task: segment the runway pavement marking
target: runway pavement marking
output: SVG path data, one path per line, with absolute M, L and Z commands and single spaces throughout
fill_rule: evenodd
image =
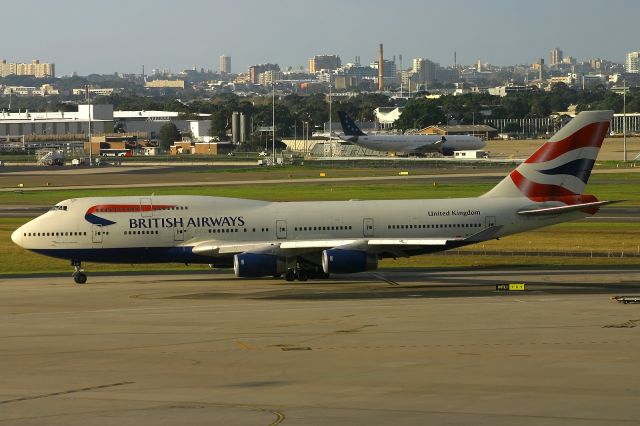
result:
M 378 279 L 387 283 L 393 286 L 399 286 L 400 284 L 395 281 L 388 279 L 381 275 L 377 273 L 370 273 L 371 276 L 378 278 Z
M 340 346 L 336 345 L 330 346 L 316 346 L 306 347 L 305 350 L 314 350 L 325 351 L 336 350 L 341 351 L 350 349 L 354 350 L 371 349 L 378 349 L 387 350 L 400 348 L 405 349 L 413 348 L 422 350 L 427 349 L 435 349 L 435 348 L 456 350 L 462 348 L 471 347 L 478 348 L 479 346 L 492 347 L 497 349 L 509 346 L 513 346 L 522 348 L 543 345 L 543 346 L 556 345 L 556 346 L 563 345 L 567 346 L 588 344 L 593 345 L 610 345 L 614 344 L 627 345 L 634 343 L 630 340 L 603 340 L 601 341 L 576 341 L 572 342 L 568 341 L 560 342 L 536 342 L 500 343 L 486 343 L 468 344 L 464 343 L 440 344 L 394 345 L 370 346 L 372 345 L 356 345 Z M 283 350 L 301 350 L 297 347 L 288 349 L 280 348 Z M 529 356 L 531 355 L 513 354 L 512 356 Z M 478 353 L 472 353 L 475 355 L 482 355 Z M 468 354 L 459 352 L 457 354 Z
M 102 389 L 114 387 L 128 385 L 136 383 L 128 380 L 127 382 L 121 382 L 109 384 L 100 385 L 88 387 L 68 390 L 50 393 L 45 394 L 35 395 L 0 401 L 0 404 L 5 404 L 25 401 L 45 398 L 70 394 L 89 391 Z
M 236 340 L 233 342 L 243 350 L 248 351 L 252 350 L 252 347 L 248 344 L 242 341 Z

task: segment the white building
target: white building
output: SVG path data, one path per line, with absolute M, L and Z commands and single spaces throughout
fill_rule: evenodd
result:
M 77 134 L 89 134 L 89 119 L 91 119 L 91 127 L 93 134 L 112 133 L 116 130 L 123 132 L 138 132 L 147 133 L 152 137 L 156 136 L 164 123 L 173 122 L 181 132 L 192 131 L 191 124 L 192 120 L 182 118 L 180 113 L 164 111 L 113 111 L 113 105 L 78 105 L 78 112 L 31 112 L 27 111 L 15 113 L 0 112 L 0 136 L 44 135 Z M 200 121 L 208 121 L 210 114 L 199 114 Z M 198 134 L 205 134 L 199 130 Z
M 394 122 L 401 116 L 403 109 L 402 107 L 379 107 L 374 110 L 374 114 L 376 118 L 378 124 L 381 129 L 387 129 L 392 127 Z
M 59 95 L 59 91 L 52 86 L 53 85 L 45 84 L 38 88 L 37 87 L 17 86 L 8 86 L 4 87 L 3 94 L 6 95 L 29 96 L 46 96 Z
M 103 96 L 109 96 L 113 94 L 119 92 L 113 88 L 102 88 L 90 87 L 88 90 L 90 95 Z M 87 90 L 83 88 L 74 88 L 71 93 L 75 96 L 86 96 Z
M 279 71 L 270 70 L 260 74 L 259 77 L 259 83 L 260 85 L 269 86 L 278 81 L 282 80 L 283 78 L 283 72 Z
M 636 73 L 634 74 L 640 73 L 640 51 L 636 51 L 634 52 L 630 52 L 626 54 L 625 71 L 628 73 Z
M 178 129 L 182 132 L 192 131 L 190 123 L 192 120 L 181 117 L 181 113 L 168 111 L 147 111 L 142 110 L 138 111 L 113 111 L 113 120 L 115 125 L 120 131 L 127 132 L 144 132 L 149 134 L 152 138 L 157 136 L 161 127 L 168 122 L 175 124 Z M 211 114 L 199 114 L 200 120 L 208 120 Z
M 507 96 L 511 94 L 520 93 L 527 93 L 531 92 L 535 89 L 531 86 L 515 85 L 509 85 L 505 86 L 501 86 L 493 87 L 488 89 L 488 93 L 493 96 L 498 96 L 503 97 Z
M 0 112 L 0 136 L 45 135 L 72 134 L 89 134 L 89 119 L 91 115 L 91 129 L 93 133 L 113 133 L 113 105 L 79 105 L 79 112 L 31 112 L 27 111 L 15 113 Z
M 194 141 L 201 142 L 210 142 L 213 138 L 210 136 L 211 120 L 190 120 L 189 123 L 191 133 Z

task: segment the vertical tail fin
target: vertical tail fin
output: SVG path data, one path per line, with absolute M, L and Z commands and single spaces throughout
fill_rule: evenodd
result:
M 361 130 L 349 116 L 343 111 L 338 111 L 337 113 L 339 117 L 343 131 L 345 136 L 364 136 L 365 134 Z
M 483 196 L 488 197 L 520 197 L 525 196 L 534 201 L 542 201 L 574 197 L 582 194 L 590 176 L 593 167 L 613 115 L 613 111 L 587 111 L 580 113 L 559 131 L 532 155 L 521 164 L 496 186 Z

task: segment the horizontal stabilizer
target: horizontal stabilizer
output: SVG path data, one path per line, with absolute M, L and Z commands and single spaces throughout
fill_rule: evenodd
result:
M 553 207 L 519 211 L 517 213 L 524 216 L 537 216 L 554 215 L 573 212 L 578 211 L 584 211 L 588 209 L 591 209 L 614 203 L 620 202 L 623 200 L 615 200 L 613 201 L 601 201 L 569 205 Z

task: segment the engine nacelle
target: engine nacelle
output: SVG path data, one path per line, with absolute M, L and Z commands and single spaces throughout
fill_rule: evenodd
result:
M 454 149 L 449 147 L 444 147 L 440 149 L 441 154 L 444 156 L 453 156 L 454 154 Z
M 280 275 L 286 271 L 286 265 L 285 261 L 277 256 L 264 254 L 252 253 L 242 253 L 234 256 L 233 263 L 234 271 L 236 277 L 245 277 L 250 278 Z
M 322 265 L 325 273 L 354 273 L 377 269 L 378 265 L 377 255 L 358 250 L 340 249 L 329 249 L 322 252 Z

